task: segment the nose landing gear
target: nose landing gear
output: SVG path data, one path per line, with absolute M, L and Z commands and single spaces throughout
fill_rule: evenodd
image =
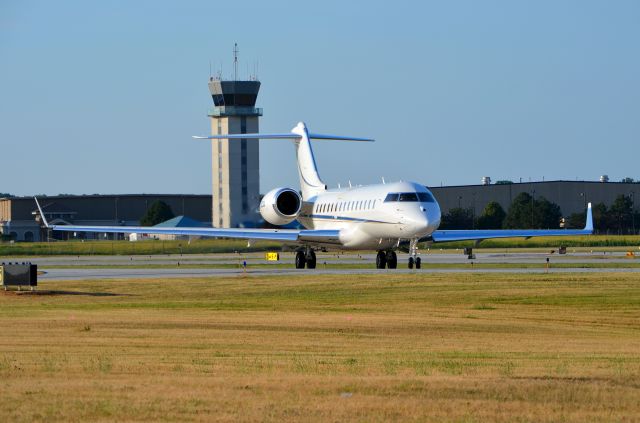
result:
M 421 267 L 421 259 L 420 257 L 416 257 L 414 260 L 414 257 L 409 257 L 408 266 L 409 269 L 413 269 L 415 264 L 415 268 L 418 269 L 422 268 Z
M 418 253 L 417 245 L 418 241 L 417 239 L 414 239 L 410 240 L 409 248 L 410 258 L 409 256 L 408 267 L 409 269 L 413 269 L 414 265 L 416 269 L 421 269 L 421 258 L 417 256 L 417 251 Z

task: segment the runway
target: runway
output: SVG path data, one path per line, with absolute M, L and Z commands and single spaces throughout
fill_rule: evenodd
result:
M 41 272 L 39 279 L 43 281 L 148 278 L 157 279 L 238 276 L 254 276 L 322 274 L 341 275 L 368 274 L 373 275 L 423 273 L 546 273 L 623 272 L 640 272 L 640 267 L 633 267 L 639 260 L 626 257 L 625 252 L 576 252 L 565 255 L 534 252 L 502 252 L 476 253 L 475 259 L 470 260 L 460 252 L 435 252 L 421 254 L 423 269 L 407 269 L 408 254 L 398 254 L 398 269 L 375 269 L 375 254 L 340 254 L 318 253 L 316 269 L 294 269 L 292 253 L 282 253 L 280 262 L 266 262 L 263 253 L 136 256 L 68 256 L 17 258 L 3 258 L 3 262 L 20 262 L 29 261 L 36 264 Z M 547 257 L 550 261 L 550 268 L 546 268 Z M 243 268 L 244 261 L 248 265 Z

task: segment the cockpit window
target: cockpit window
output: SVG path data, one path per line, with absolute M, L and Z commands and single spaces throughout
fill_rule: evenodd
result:
M 406 192 L 402 193 L 388 193 L 384 201 L 385 202 L 393 202 L 397 201 L 404 202 L 413 202 L 430 203 L 434 203 L 435 200 L 432 194 L 427 192 L 417 192 L 419 193 L 411 192 Z
M 427 203 L 431 203 L 435 202 L 435 200 L 431 193 L 424 192 L 417 193 L 420 202 Z
M 408 193 L 400 193 L 399 196 L 399 201 L 402 202 L 416 202 L 418 201 L 418 197 L 416 193 L 415 192 L 412 192 Z

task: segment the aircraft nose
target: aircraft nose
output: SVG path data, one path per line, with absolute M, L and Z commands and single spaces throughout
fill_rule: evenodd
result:
M 420 212 L 412 215 L 408 220 L 410 225 L 415 232 L 418 233 L 424 232 L 430 225 L 430 220 L 427 212 L 421 207 Z

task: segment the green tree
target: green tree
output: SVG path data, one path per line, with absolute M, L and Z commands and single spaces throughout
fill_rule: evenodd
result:
M 577 213 L 573 213 L 566 219 L 565 224 L 566 229 L 580 229 L 584 228 L 586 220 L 586 212 L 581 212 Z
M 592 206 L 592 210 L 594 223 L 594 228 L 596 232 L 601 233 L 607 233 L 609 224 L 609 215 L 607 207 L 604 203 L 601 202 Z
M 630 196 L 622 195 L 618 195 L 609 209 L 608 216 L 609 229 L 620 234 L 631 231 L 633 214 L 633 204 Z
M 534 222 L 535 228 L 543 229 L 558 228 L 559 226 L 562 215 L 560 208 L 558 205 L 549 201 L 542 196 L 534 201 Z
M 152 226 L 165 221 L 174 217 L 174 215 L 169 205 L 162 201 L 156 201 L 150 205 L 145 214 L 140 220 L 140 226 Z
M 629 177 L 626 177 L 622 179 L 621 182 L 626 183 L 633 183 L 635 182 L 633 178 Z
M 504 210 L 498 202 L 492 201 L 486 205 L 482 214 L 477 220 L 477 229 L 498 229 L 502 228 L 503 224 L 506 214 Z
M 440 228 L 443 229 L 471 229 L 473 225 L 473 213 L 472 209 L 456 208 L 449 209 L 449 213 L 442 216 Z
M 557 204 L 550 202 L 541 196 L 536 200 L 529 194 L 525 192 L 521 192 L 514 199 L 504 220 L 503 227 L 507 229 L 543 229 L 558 228 L 560 223 L 561 213 L 559 206 Z
M 513 199 L 503 223 L 503 227 L 506 229 L 525 229 L 532 228 L 533 218 L 533 210 L 534 208 L 533 199 L 531 195 L 525 192 L 521 192 Z

